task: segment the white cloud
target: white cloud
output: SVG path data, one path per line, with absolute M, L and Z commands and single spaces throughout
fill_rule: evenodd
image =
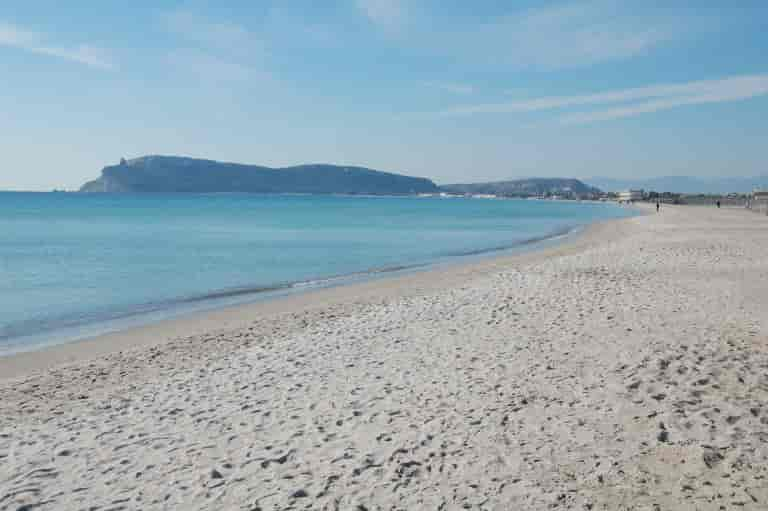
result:
M 356 5 L 369 20 L 381 28 L 388 31 L 399 31 L 406 19 L 406 10 L 404 0 L 356 0 Z
M 686 95 L 649 101 L 598 111 L 574 114 L 562 117 L 561 121 L 566 124 L 581 124 L 612 120 L 661 111 L 684 106 L 728 102 L 744 100 L 768 94 L 768 75 L 754 75 L 708 82 L 697 82 Z
M 102 49 L 85 45 L 81 45 L 74 48 L 66 48 L 43 46 L 37 47 L 31 50 L 39 53 L 61 58 L 90 66 L 107 70 L 113 70 L 115 66 L 108 52 Z
M 34 44 L 38 38 L 37 34 L 29 31 L 23 30 L 13 25 L 4 23 L 0 23 L 0 44 L 8 46 L 14 46 L 19 47 L 30 46 Z
M 725 102 L 741 100 L 768 94 L 768 74 L 760 74 L 724 78 L 726 79 L 696 81 L 679 84 L 667 84 L 600 92 L 591 94 L 567 96 L 553 96 L 536 98 L 520 101 L 474 105 L 462 106 L 436 113 L 442 116 L 485 114 L 518 113 L 561 109 L 613 103 L 630 103 L 622 106 L 603 110 L 581 112 L 567 115 L 561 119 L 565 124 L 587 123 L 615 119 L 659 111 L 686 105 Z
M 164 17 L 165 24 L 169 31 L 189 41 L 198 43 L 207 48 L 242 54 L 263 50 L 263 44 L 260 38 L 243 26 L 235 23 L 214 21 L 189 11 L 181 11 L 168 12 Z
M 344 29 L 337 24 L 337 20 L 331 13 L 331 18 L 319 16 L 308 16 L 298 3 L 290 5 L 284 3 L 269 9 L 260 26 L 260 32 L 263 39 L 270 42 L 270 46 L 278 47 L 282 49 L 309 48 L 316 50 L 322 48 L 343 48 L 345 38 Z
M 178 38 L 181 47 L 167 52 L 166 60 L 177 71 L 193 75 L 207 82 L 243 82 L 258 78 L 266 78 L 267 74 L 263 69 L 265 46 L 261 37 L 244 26 L 233 22 L 214 20 L 190 11 L 178 10 L 163 14 L 162 21 L 166 29 Z
M 702 21 L 689 15 L 685 19 L 672 7 L 656 8 L 649 4 L 630 5 L 613 0 L 566 1 L 532 9 L 515 9 L 513 2 L 499 3 L 505 7 L 503 14 L 483 17 L 482 8 L 473 16 L 459 15 L 439 5 L 428 11 L 422 4 L 405 0 L 355 0 L 359 9 L 375 24 L 412 50 L 445 56 L 476 66 L 545 71 L 582 67 L 649 54 L 663 44 L 689 37 L 702 29 Z
M 435 89 L 446 91 L 454 94 L 467 95 L 472 94 L 475 90 L 472 85 L 458 83 L 426 81 L 422 82 L 424 86 Z
M 199 79 L 209 82 L 238 82 L 247 81 L 262 75 L 260 71 L 245 65 L 205 53 L 193 50 L 178 50 L 167 53 L 167 62 L 174 68 L 185 73 L 194 75 Z
M 12 47 L 41 55 L 45 55 L 75 62 L 96 68 L 108 70 L 114 69 L 115 65 L 109 53 L 103 49 L 87 45 L 81 45 L 69 47 L 54 45 L 49 42 L 40 34 L 5 23 L 0 23 L 0 46 Z
M 623 59 L 646 53 L 662 43 L 680 35 L 675 22 L 662 15 L 644 15 L 638 12 L 625 11 L 617 4 L 601 0 L 588 2 L 570 3 L 528 10 L 518 14 L 505 17 L 484 26 L 478 40 L 501 45 L 506 54 L 499 59 L 519 67 L 549 70 L 583 66 L 611 60 Z

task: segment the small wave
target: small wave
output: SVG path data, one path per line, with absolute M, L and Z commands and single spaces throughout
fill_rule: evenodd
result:
M 443 255 L 446 257 L 463 257 L 487 254 L 497 252 L 510 250 L 547 241 L 553 241 L 570 235 L 579 230 L 578 226 L 572 226 L 557 230 L 546 235 L 522 239 L 510 244 L 500 245 L 486 248 L 447 252 Z
M 416 263 L 409 265 L 400 265 L 381 267 L 355 272 L 328 277 L 295 282 L 289 287 L 299 289 L 313 287 L 327 287 L 336 283 L 341 283 L 352 280 L 359 279 L 380 274 L 392 273 L 413 270 L 420 268 L 429 266 L 431 263 Z
M 32 337 L 51 337 L 65 331 L 75 332 L 66 339 L 59 338 L 59 342 L 66 342 L 90 336 L 81 333 L 102 325 L 105 332 L 126 328 L 126 320 L 131 320 L 130 327 L 193 312 L 197 312 L 254 301 L 259 297 L 267 298 L 295 291 L 332 287 L 361 281 L 383 275 L 424 269 L 459 258 L 465 258 L 509 250 L 568 236 L 581 228 L 577 226 L 560 229 L 544 236 L 531 237 L 508 244 L 485 248 L 450 252 L 435 255 L 431 261 L 376 267 L 356 272 L 275 284 L 244 286 L 185 296 L 170 300 L 137 304 L 129 308 L 96 311 L 86 314 L 41 318 L 31 321 L 21 321 L 0 326 L 0 342 L 8 345 L 4 351 L 0 345 L 0 353 L 5 352 L 23 338 Z M 146 318 L 145 322 L 141 324 L 141 318 Z
M 230 288 L 197 295 L 189 296 L 170 301 L 169 304 L 178 304 L 204 302 L 210 300 L 232 298 L 240 296 L 272 292 L 291 288 L 292 284 L 278 284 L 262 286 L 244 287 Z

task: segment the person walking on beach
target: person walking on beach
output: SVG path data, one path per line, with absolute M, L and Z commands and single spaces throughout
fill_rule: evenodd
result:
M 656 208 L 658 214 L 660 211 L 660 203 L 658 200 L 656 203 Z
M 717 208 L 720 209 L 721 207 L 721 203 L 719 199 L 716 203 Z

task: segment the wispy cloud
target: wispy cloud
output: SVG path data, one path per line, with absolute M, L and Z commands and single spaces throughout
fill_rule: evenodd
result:
M 100 69 L 110 70 L 116 67 L 110 55 L 106 50 L 89 45 L 63 46 L 52 43 L 44 36 L 36 32 L 23 29 L 15 25 L 0 22 L 0 46 L 11 47 L 38 54 L 62 59 Z
M 478 66 L 492 66 L 497 69 L 552 71 L 562 69 L 584 67 L 604 62 L 621 60 L 649 54 L 666 43 L 687 38 L 699 31 L 703 22 L 689 15 L 684 19 L 675 8 L 657 8 L 647 5 L 630 5 L 613 0 L 562 1 L 531 9 L 514 9 L 514 2 L 508 2 L 503 14 L 485 17 L 458 15 L 449 8 L 424 9 L 424 4 L 402 0 L 355 0 L 358 9 L 375 24 L 412 50 L 448 56 Z
M 243 26 L 236 23 L 224 21 L 216 21 L 189 11 L 180 10 L 166 13 L 163 18 L 168 30 L 184 39 L 198 44 L 209 49 L 213 49 L 241 54 L 264 50 L 264 45 L 260 38 Z
M 305 10 L 297 3 L 282 3 L 269 9 L 260 26 L 260 33 L 265 41 L 269 41 L 269 46 L 284 49 L 308 48 L 314 50 L 332 48 L 338 49 L 344 47 L 346 34 L 343 28 L 338 25 L 338 17 L 329 12 L 325 17 L 317 16 L 308 16 Z
M 662 13 L 642 13 L 640 9 L 627 9 L 616 3 L 603 0 L 594 0 L 589 2 L 567 3 L 532 9 L 504 17 L 481 27 L 477 40 L 489 45 L 495 42 L 503 47 L 507 57 L 500 59 L 518 67 L 548 70 L 583 66 L 611 60 L 623 59 L 646 53 L 663 43 L 679 36 L 683 31 L 675 21 Z
M 231 82 L 242 82 L 263 76 L 262 72 L 257 69 L 209 54 L 193 50 L 176 50 L 168 53 L 166 59 L 169 65 L 176 69 L 195 76 L 199 79 L 208 82 L 218 83 Z
M 265 48 L 262 38 L 242 25 L 227 21 L 214 20 L 190 11 L 178 10 L 163 14 L 162 20 L 167 30 L 180 39 L 180 47 L 166 53 L 166 61 L 175 69 L 209 82 L 240 82 L 266 76 L 266 72 L 261 69 Z
M 453 94 L 466 95 L 472 94 L 476 89 L 471 85 L 458 83 L 446 82 L 426 81 L 422 82 L 423 86 L 448 92 Z
M 606 109 L 569 114 L 562 117 L 561 122 L 568 124 L 586 123 L 609 120 L 655 112 L 688 105 L 725 102 L 741 100 L 768 94 L 768 74 L 751 75 L 731 77 L 725 79 L 696 81 L 678 84 L 666 84 L 608 91 L 582 95 L 541 97 L 518 101 L 461 106 L 438 112 L 439 116 L 458 116 L 462 115 L 518 113 L 563 109 L 616 103 L 624 105 Z
M 373 23 L 383 29 L 390 32 L 395 32 L 400 30 L 405 22 L 407 13 L 405 0 L 355 0 L 357 8 Z
M 653 100 L 599 111 L 573 114 L 564 117 L 560 120 L 566 124 L 581 124 L 612 120 L 661 111 L 684 106 L 738 101 L 752 98 L 768 94 L 768 75 L 755 75 L 708 82 L 695 82 L 687 93 L 679 96 Z

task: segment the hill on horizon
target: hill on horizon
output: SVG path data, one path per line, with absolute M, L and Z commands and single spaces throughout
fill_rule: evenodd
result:
M 354 166 L 341 166 L 325 164 L 310 164 L 279 168 L 223 162 L 185 157 L 152 155 L 122 161 L 117 165 L 103 167 L 100 178 L 84 183 L 79 192 L 121 192 L 212 193 L 235 192 L 258 193 L 370 194 L 374 195 L 389 194 L 397 195 L 421 193 L 434 193 L 440 190 L 430 179 L 413 177 Z
M 578 196 L 586 196 L 595 194 L 601 191 L 588 185 L 577 179 L 569 178 L 527 178 L 521 179 L 489 182 L 458 184 L 449 184 L 441 186 L 441 190 L 451 193 L 474 194 L 488 194 L 504 196 L 525 197 L 533 197 L 545 195 L 555 195 L 571 193 Z
M 666 176 L 646 179 L 620 179 L 597 177 L 586 179 L 584 181 L 605 191 L 614 192 L 631 189 L 642 189 L 649 191 L 699 194 L 697 193 L 712 194 L 743 193 L 751 192 L 756 188 L 768 188 L 768 176 L 744 177 L 700 178 L 688 176 Z

